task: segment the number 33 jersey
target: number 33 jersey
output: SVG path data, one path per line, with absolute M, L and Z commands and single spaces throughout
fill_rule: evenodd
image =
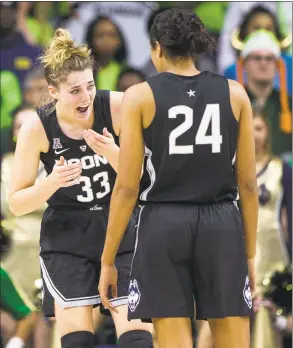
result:
M 141 181 L 140 202 L 152 202 L 204 204 L 209 204 L 237 199 L 238 193 L 233 167 L 234 167 L 238 125 L 231 108 L 229 87 L 227 79 L 209 72 L 203 72 L 194 76 L 183 76 L 170 73 L 162 73 L 152 77 L 147 81 L 153 93 L 156 110 L 154 118 L 150 126 L 143 131 L 145 146 L 145 152 L 144 173 Z
M 52 195 L 48 201 L 49 205 L 56 208 L 64 207 L 65 209 L 76 208 L 95 210 L 101 209 L 98 205 L 109 203 L 114 184 L 116 177 L 116 173 L 106 158 L 95 153 L 88 145 L 84 139 L 77 140 L 67 137 L 60 128 L 55 110 L 49 113 L 46 109 L 41 108 L 36 110 L 40 118 L 50 144 L 48 153 L 41 153 L 40 158 L 44 165 L 48 175 L 52 172 L 55 162 L 63 156 L 67 164 L 82 162 L 82 171 L 80 183 L 69 187 L 60 188 Z M 113 135 L 116 143 L 118 143 L 118 139 L 115 135 L 112 124 L 110 108 L 110 95 L 109 91 L 97 91 L 94 103 L 94 113 L 95 117 L 94 124 L 92 129 L 101 135 L 105 126 L 108 130 Z

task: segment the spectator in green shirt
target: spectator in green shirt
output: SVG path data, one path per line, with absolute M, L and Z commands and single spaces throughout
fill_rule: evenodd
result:
M 241 53 L 243 67 L 247 74 L 247 81 L 245 87 L 252 104 L 263 111 L 267 116 L 272 138 L 272 151 L 274 155 L 281 155 L 292 151 L 292 99 L 288 96 L 286 84 L 285 72 L 282 60 L 279 59 L 281 54 L 280 47 L 275 37 L 272 33 L 265 30 L 258 30 L 250 35 L 247 40 Z M 280 91 L 274 89 L 274 77 L 277 72 L 279 73 L 281 82 L 280 87 Z
M 34 308 L 25 297 L 22 292 L 17 286 L 7 272 L 0 266 L 0 281 L 1 285 L 0 290 L 0 302 L 1 310 L 5 311 L 12 315 L 17 322 L 17 328 L 14 336 L 10 339 L 5 348 L 22 348 L 25 346 L 25 342 L 31 334 L 34 327 L 37 321 L 37 315 Z
M 94 56 L 96 65 L 94 73 L 96 78 L 96 88 L 102 90 L 115 90 L 119 76 L 122 71 L 125 67 L 125 62 L 127 58 L 127 53 L 125 41 L 121 31 L 117 25 L 109 18 L 104 16 L 98 16 L 89 26 L 87 32 L 86 41 L 91 49 Z

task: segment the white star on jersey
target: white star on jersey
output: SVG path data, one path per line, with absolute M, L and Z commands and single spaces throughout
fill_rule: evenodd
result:
M 195 92 L 197 91 L 192 91 L 191 88 L 189 92 L 185 92 L 190 96 L 188 97 L 193 97 L 191 96 L 195 97 Z

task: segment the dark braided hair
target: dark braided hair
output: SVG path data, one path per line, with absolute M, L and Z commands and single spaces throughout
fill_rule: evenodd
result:
M 194 14 L 188 10 L 172 8 L 160 13 L 156 15 L 152 26 L 150 30 L 150 42 L 153 49 L 156 47 L 156 41 L 161 45 L 162 49 L 167 56 L 171 58 L 177 58 L 181 57 L 188 58 L 195 58 L 196 54 L 204 53 L 210 46 L 215 48 L 215 43 L 213 39 L 206 30 L 201 20 Z

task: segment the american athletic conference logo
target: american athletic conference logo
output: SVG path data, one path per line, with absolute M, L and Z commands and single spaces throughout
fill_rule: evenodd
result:
M 130 281 L 129 290 L 128 301 L 128 305 L 131 312 L 134 312 L 138 305 L 140 301 L 141 295 L 140 290 L 139 292 L 138 284 L 136 279 Z
M 250 309 L 252 308 L 252 300 L 250 286 L 249 279 L 248 275 L 246 278 L 244 287 L 243 292 L 243 296 L 245 301 Z

